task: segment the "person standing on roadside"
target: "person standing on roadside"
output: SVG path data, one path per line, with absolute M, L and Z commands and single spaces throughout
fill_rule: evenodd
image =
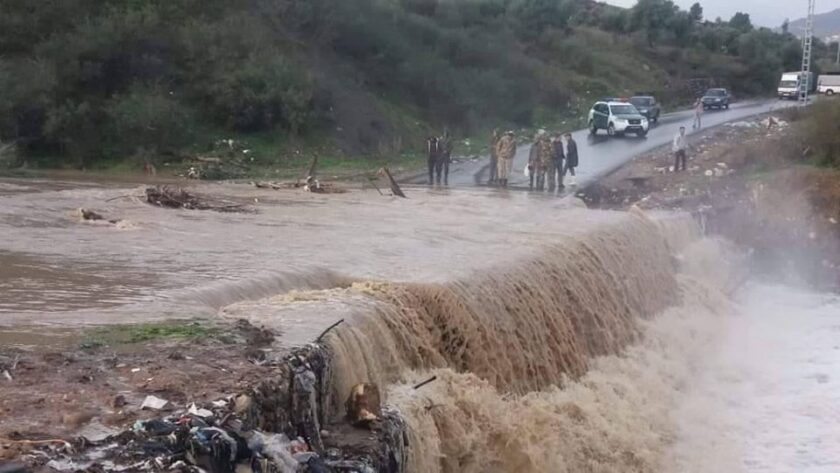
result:
M 429 185 L 434 185 L 434 175 L 440 156 L 440 144 L 437 137 L 432 136 L 427 139 L 427 161 L 428 167 Z
M 565 160 L 566 162 L 563 171 L 563 177 L 567 172 L 572 176 L 571 179 L 570 185 L 575 186 L 576 184 L 576 168 L 579 164 L 578 149 L 577 145 L 571 134 L 567 132 L 564 136 L 563 143 Z M 562 179 L 560 185 L 563 186 Z
M 490 161 L 488 185 L 491 185 L 496 183 L 498 179 L 498 171 L 497 148 L 498 143 L 501 137 L 500 136 L 498 128 L 493 130 L 490 141 Z
M 438 160 L 436 166 L 436 181 L 439 186 L 441 183 L 441 174 L 443 174 L 444 185 L 448 185 L 448 177 L 451 160 L 451 154 L 453 150 L 453 143 L 450 135 L 448 129 L 445 129 L 443 135 L 438 140 L 438 151 L 439 149 Z
M 542 136 L 538 133 L 534 138 L 534 141 L 530 149 L 528 163 L 527 162 L 529 181 L 529 190 L 533 191 L 539 168 L 539 141 Z
M 507 187 L 509 178 L 517 148 L 515 135 L 513 131 L 507 131 L 498 142 L 497 147 L 497 158 L 498 178 L 500 186 Z
M 540 130 L 535 137 L 535 141 L 531 148 L 529 156 L 529 167 L 530 171 L 529 176 L 530 185 L 529 186 L 532 191 L 535 187 L 539 191 L 544 191 L 547 172 L 553 165 L 553 153 L 552 146 L 547 133 L 543 130 Z
M 693 107 L 694 115 L 694 120 L 692 128 L 695 129 L 700 129 L 702 125 L 702 121 L 701 119 L 704 112 L 704 106 L 702 101 L 699 97 L 695 102 Z
M 557 133 L 552 141 L 554 166 L 552 172 L 552 176 L 550 182 L 550 188 L 554 188 L 555 178 L 554 173 L 556 173 L 556 179 L 557 187 L 560 189 L 564 188 L 563 179 L 564 172 L 565 152 L 562 134 Z
M 684 172 L 686 168 L 687 155 L 686 155 L 688 146 L 685 131 L 686 133 L 685 127 L 680 127 L 679 132 L 673 139 L 672 149 L 674 153 L 675 159 L 674 172 L 680 171 L 680 166 Z

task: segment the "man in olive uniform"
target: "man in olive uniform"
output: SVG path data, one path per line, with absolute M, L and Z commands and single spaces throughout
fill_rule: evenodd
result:
M 529 155 L 529 188 L 533 190 L 536 182 L 536 189 L 540 191 L 544 190 L 546 177 L 549 168 L 553 167 L 553 148 L 546 132 L 541 129 L 535 137 L 535 141 L 531 148 Z
M 493 131 L 491 136 L 490 143 L 490 160 L 489 175 L 488 184 L 491 185 L 495 183 L 498 179 L 498 171 L 497 148 L 498 143 L 501 137 L 498 128 Z
M 546 177 L 550 175 L 549 185 L 550 189 L 554 189 L 554 178 L 553 180 L 554 168 L 553 164 L 554 158 L 554 149 L 549 136 L 547 133 L 543 132 L 538 141 L 538 157 L 539 167 L 537 177 L 537 190 L 541 191 L 545 189 Z
M 497 144 L 498 176 L 499 182 L 502 187 L 507 187 L 509 178 L 517 148 L 515 135 L 513 131 L 507 131 Z

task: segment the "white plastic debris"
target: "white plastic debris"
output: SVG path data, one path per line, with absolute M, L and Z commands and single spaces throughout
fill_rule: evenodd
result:
M 151 395 L 146 397 L 141 405 L 141 410 L 147 409 L 158 410 L 162 410 L 168 405 L 168 401 L 164 399 Z
M 208 418 L 213 416 L 214 414 L 213 412 L 207 409 L 197 407 L 193 402 L 188 409 L 188 413 L 202 418 Z
M 729 124 L 728 126 L 736 128 L 755 128 L 759 126 L 757 123 L 753 122 L 741 121 L 737 121 L 739 122 L 734 122 Z

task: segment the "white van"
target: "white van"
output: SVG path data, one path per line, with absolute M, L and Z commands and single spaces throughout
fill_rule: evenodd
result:
M 818 81 L 818 89 L 819 93 L 825 94 L 830 96 L 836 93 L 840 93 L 840 74 L 833 74 L 829 75 L 820 75 Z
M 815 91 L 815 83 L 813 73 L 808 72 L 806 76 L 800 71 L 795 72 L 786 72 L 782 74 L 777 91 L 779 99 L 798 99 L 800 94 L 800 88 L 804 81 L 799 78 L 808 78 L 807 84 L 804 86 L 808 88 L 809 93 Z

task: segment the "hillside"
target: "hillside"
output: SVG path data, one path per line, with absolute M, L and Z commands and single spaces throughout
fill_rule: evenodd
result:
M 840 35 L 840 9 L 814 16 L 814 30 L 816 38 L 825 38 Z M 806 20 L 803 18 L 790 22 L 789 31 L 796 35 L 803 35 Z
M 422 148 L 425 134 L 448 127 L 459 136 L 470 136 L 496 126 L 526 127 L 578 122 L 598 96 L 653 91 L 668 105 L 690 101 L 689 78 L 729 86 L 742 96 L 772 91 L 781 70 L 799 67 L 799 43 L 792 37 L 742 23 L 709 23 L 666 0 L 643 0 L 629 11 L 586 0 L 476 0 L 468 2 L 429 0 L 151 0 L 142 2 L 69 0 L 40 8 L 25 0 L 7 0 L 0 18 L 0 140 L 17 144 L 11 164 L 81 167 L 180 160 L 185 157 L 231 152 L 220 140 L 235 139 L 237 152 L 248 148 L 250 162 L 275 168 L 299 165 L 312 152 L 339 164 L 354 156 L 391 157 Z

